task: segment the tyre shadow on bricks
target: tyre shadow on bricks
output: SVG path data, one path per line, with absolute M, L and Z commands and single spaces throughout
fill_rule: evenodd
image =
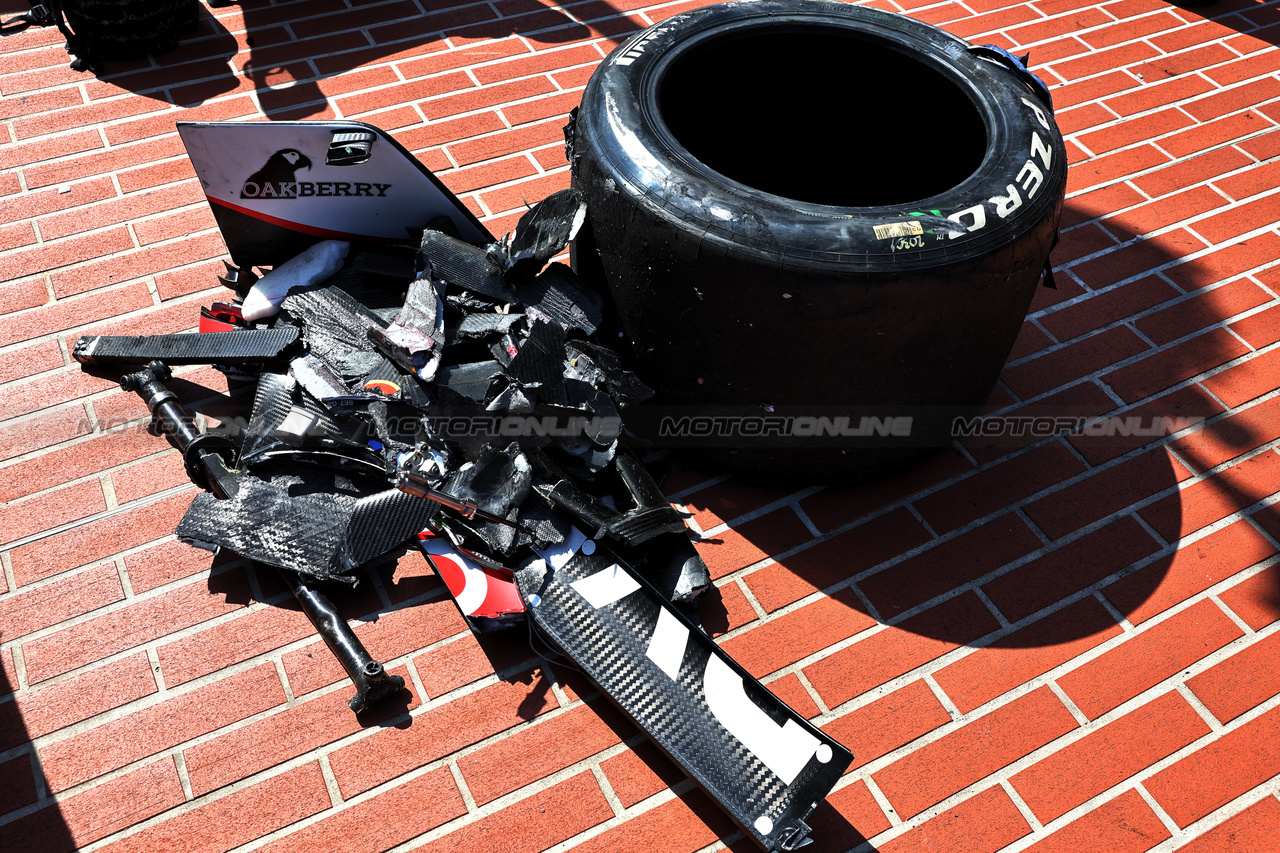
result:
M 823 639 L 774 650 L 748 632 L 729 641 L 757 678 L 779 670 L 845 637 L 868 634 L 803 671 L 832 708 L 965 645 L 987 650 L 968 659 L 1006 672 L 982 690 L 998 695 L 1120 633 L 1117 614 L 1136 625 L 1273 556 L 1280 525 L 1277 509 L 1260 505 L 1280 484 L 1280 458 L 1275 451 L 1240 459 L 1280 435 L 1279 402 L 1248 408 L 1250 400 L 1271 390 L 1252 361 L 1231 364 L 1251 351 L 1236 334 L 1260 349 L 1280 337 L 1261 316 L 1230 318 L 1270 301 L 1272 296 L 1213 257 L 1179 261 L 1206 244 L 1182 246 L 1167 236 L 1140 240 L 1138 230 L 1067 203 L 1056 261 L 1058 290 L 1038 289 L 1028 320 L 985 413 L 1004 424 L 998 436 L 971 435 L 890 476 L 813 493 L 731 478 L 678 498 L 709 537 L 698 547 L 717 580 L 735 574 L 767 614 L 789 607 L 820 590 L 828 595 L 778 619 L 803 624 L 826 618 Z M 720 586 L 730 617 L 706 619 L 714 634 L 735 629 L 756 619 L 735 583 Z M 1266 572 L 1259 606 L 1280 612 L 1280 594 L 1274 568 Z M 1179 484 L 1225 464 L 1228 469 L 1180 491 Z M 1247 517 L 1204 535 L 1203 529 L 1238 511 Z M 1205 387 L 1229 405 L 1247 410 L 1229 415 Z M 834 601 L 846 607 L 845 616 L 829 612 Z M 1076 423 L 1075 429 L 1054 426 L 1061 417 Z M 681 483 L 698 481 L 685 471 Z
M 7 815 L 19 810 L 29 810 L 22 816 L 0 827 L 0 853 L 66 853 L 93 839 L 75 839 L 58 805 L 48 801 L 43 808 L 29 809 L 46 795 L 44 781 L 37 778 L 38 764 L 18 703 L 10 696 L 17 688 L 11 681 L 13 671 L 10 654 L 6 654 L 0 667 L 0 812 Z M 0 630 L 0 641 L 7 639 Z
M 480 4 L 421 4 L 429 10 L 423 15 L 412 0 L 388 0 L 344 9 L 341 4 L 327 3 L 318 8 L 308 0 L 276 5 L 264 0 L 246 0 L 210 8 L 201 3 L 199 29 L 183 37 L 179 49 L 156 56 L 157 69 L 146 59 L 108 62 L 99 79 L 118 87 L 187 108 L 236 90 L 245 78 L 251 83 L 268 118 L 287 120 L 332 115 L 324 83 L 360 67 L 399 57 L 429 58 L 433 53 L 447 51 L 446 36 L 472 41 L 520 36 L 532 41 L 535 50 L 601 35 L 616 37 L 639 30 L 642 26 L 603 0 L 559 4 L 545 0 L 540 8 L 500 19 L 492 6 Z M 470 81 L 460 81 L 460 65 L 445 62 L 421 72 L 428 75 L 453 70 L 458 73 L 405 82 L 388 72 L 386 82 L 397 82 L 395 88 L 363 96 L 371 103 L 344 110 L 348 115 L 400 106 L 457 88 L 471 88 Z M 245 32 L 234 36 L 215 16 L 231 9 L 238 9 L 244 20 L 230 25 Z M 561 7 L 577 9 L 591 24 L 577 23 Z M 513 57 L 531 57 L 520 45 L 508 52 Z M 494 57 L 465 54 L 472 63 Z M 388 111 L 383 130 L 396 127 Z M 357 28 L 368 28 L 374 43 Z M 309 60 L 321 70 L 317 77 Z

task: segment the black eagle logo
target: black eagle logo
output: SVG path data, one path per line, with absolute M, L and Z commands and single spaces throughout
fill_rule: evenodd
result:
M 296 181 L 296 172 L 301 169 L 311 169 L 312 163 L 301 151 L 290 148 L 278 151 L 272 155 L 264 166 L 247 178 L 242 188 L 240 198 L 267 198 L 296 197 L 292 187 L 286 188 L 286 184 L 293 185 Z

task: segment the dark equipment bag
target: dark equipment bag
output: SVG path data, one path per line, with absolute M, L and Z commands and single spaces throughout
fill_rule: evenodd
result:
M 101 73 L 103 60 L 136 58 L 173 49 L 178 45 L 180 35 L 195 28 L 198 23 L 198 0 L 30 0 L 33 7 L 30 13 L 0 23 L 0 33 L 7 35 L 24 30 L 30 26 L 57 26 L 66 38 L 68 52 L 75 56 L 70 66 L 75 70 Z

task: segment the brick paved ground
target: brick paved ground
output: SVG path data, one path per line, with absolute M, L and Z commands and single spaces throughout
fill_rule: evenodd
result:
M 37 30 L 4 40 L 0 62 L 0 449 L 0 663 L 0 849 L 25 851 L 434 850 L 465 851 L 751 849 L 723 817 L 602 700 L 564 672 L 547 670 L 517 637 L 474 639 L 419 556 L 407 555 L 344 603 L 372 652 L 410 680 L 414 700 L 358 723 L 343 704 L 350 690 L 276 579 L 173 541 L 172 528 L 194 495 L 175 453 L 140 430 L 141 404 L 69 362 L 67 344 L 82 333 L 186 331 L 209 301 L 223 248 L 173 127 L 176 119 L 355 117 L 391 130 L 500 234 L 523 204 L 567 184 L 560 128 L 597 62 L 626 34 L 696 3 L 426 0 L 247 2 L 204 13 L 201 32 L 159 63 L 113 64 L 101 78 L 70 72 L 57 33 Z M 815 817 L 817 850 L 942 851 L 1265 851 L 1280 837 L 1280 520 L 1272 502 L 1280 487 L 1280 228 L 1280 3 L 1233 0 L 1185 11 L 1158 0 L 975 0 L 940 3 L 875 0 L 974 40 L 1025 50 L 1053 89 L 1072 162 L 1057 291 L 1041 290 L 992 402 L 996 409 L 1209 419 L 1174 435 L 1109 441 L 1077 435 L 992 447 L 970 440 L 915 470 L 862 486 L 792 491 L 686 469 L 670 485 L 672 499 L 690 511 L 719 588 L 703 615 L 726 648 L 785 699 L 858 753 L 854 767 Z M 213 415 L 244 406 L 213 369 L 181 369 L 183 396 Z

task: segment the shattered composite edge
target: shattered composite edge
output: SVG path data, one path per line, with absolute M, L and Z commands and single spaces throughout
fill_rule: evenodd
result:
M 528 622 L 603 691 L 766 850 L 791 850 L 809 843 L 806 820 L 853 760 L 850 752 L 776 698 L 715 644 L 698 625 L 692 603 L 710 584 L 709 571 L 648 470 L 619 442 L 627 408 L 650 393 L 596 337 L 607 318 L 604 298 L 551 258 L 564 249 L 586 217 L 581 192 L 566 189 L 534 205 L 503 240 L 495 240 L 437 178 L 380 130 L 353 121 L 273 124 L 205 123 L 179 126 L 234 263 L 222 278 L 242 299 L 202 309 L 200 329 L 213 334 L 81 339 L 73 353 L 86 366 L 151 363 L 121 383 L 137 392 L 183 454 L 192 479 L 206 488 L 177 527 L 180 539 L 211 549 L 223 548 L 277 569 L 358 690 L 349 703 L 355 712 L 400 690 L 404 683 L 373 660 L 315 583 L 356 584 L 368 563 L 408 541 L 417 541 L 474 631 L 499 630 Z M 261 370 L 252 408 L 236 434 L 201 433 L 164 384 L 170 376 L 164 360 L 176 364 L 213 363 L 235 375 L 255 365 Z M 301 281 L 256 274 L 251 266 L 278 268 L 312 245 L 343 261 Z M 494 417 L 526 418 L 540 427 L 514 435 L 442 431 L 440 422 L 484 423 Z

